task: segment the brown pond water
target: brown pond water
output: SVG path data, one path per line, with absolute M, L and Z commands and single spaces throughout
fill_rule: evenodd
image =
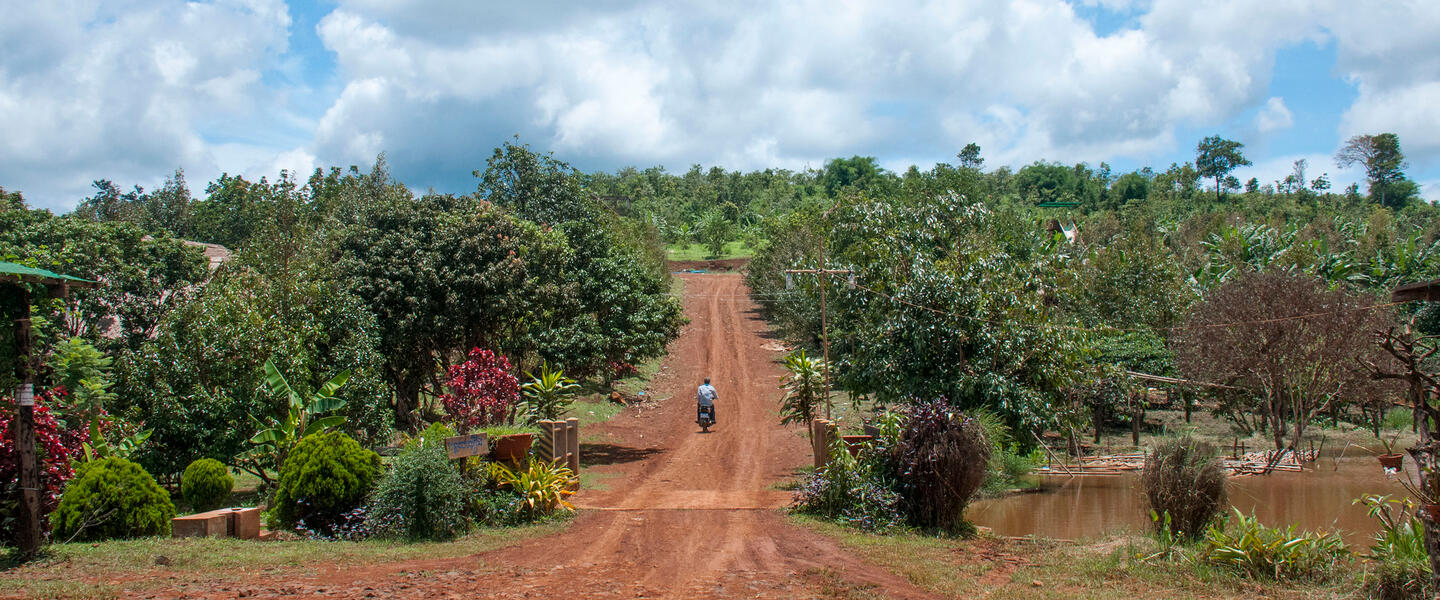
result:
M 1231 504 L 1245 513 L 1253 512 L 1267 526 L 1295 524 L 1301 529 L 1340 531 L 1350 545 L 1366 545 L 1377 526 L 1362 507 L 1351 502 L 1364 494 L 1405 495 L 1404 489 L 1392 477 L 1386 475 L 1374 457 L 1363 456 L 1334 459 L 1326 457 L 1313 464 L 1317 468 L 1300 473 L 1278 472 L 1270 475 L 1230 478 L 1228 491 Z M 1063 539 L 1090 538 L 1117 532 L 1144 532 L 1151 524 L 1137 475 L 1067 477 L 1062 475 L 1042 477 L 1043 491 L 978 502 L 967 509 L 967 515 L 976 525 L 990 527 L 999 535 L 1021 536 L 1032 535 Z

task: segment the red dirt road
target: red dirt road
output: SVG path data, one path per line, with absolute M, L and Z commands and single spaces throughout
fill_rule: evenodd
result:
M 924 593 L 885 570 L 859 561 L 827 538 L 789 524 L 779 509 L 788 503 L 791 494 L 771 487 L 809 459 L 807 442 L 797 431 L 784 429 L 778 424 L 778 350 L 738 274 L 685 274 L 684 304 L 691 322 L 671 348 L 666 364 L 651 386 L 659 407 L 629 411 L 582 434 L 589 443 L 582 448 L 583 461 L 608 463 L 586 468 L 606 490 L 584 490 L 574 498 L 583 511 L 564 533 L 472 557 L 329 570 L 314 577 L 230 591 L 227 597 L 270 597 L 321 594 L 329 597 L 430 598 L 464 597 L 517 598 L 801 598 L 818 596 L 823 588 L 861 590 L 882 597 L 926 597 Z M 705 435 L 694 424 L 693 389 L 708 375 L 719 391 L 718 425 Z

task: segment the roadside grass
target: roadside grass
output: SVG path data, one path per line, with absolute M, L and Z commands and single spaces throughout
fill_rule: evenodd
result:
M 726 243 L 722 252 L 719 256 L 712 256 L 704 245 L 696 243 L 686 245 L 676 244 L 667 245 L 666 256 L 668 260 L 681 261 L 719 260 L 753 257 L 754 249 L 740 241 L 732 241 Z
M 178 582 L 241 581 L 258 575 L 269 576 L 284 571 L 314 571 L 333 564 L 351 566 L 423 559 L 439 559 L 463 557 L 504 547 L 532 538 L 559 533 L 571 522 L 567 519 L 520 527 L 481 529 L 451 542 L 405 543 L 390 542 L 259 541 L 207 538 L 150 538 L 92 543 L 51 544 L 40 558 L 18 566 L 10 554 L 0 555 L 0 596 L 34 598 L 114 598 L 157 587 L 172 587 Z
M 1329 583 L 1298 583 L 1248 580 L 1221 569 L 1189 561 L 1147 562 L 1138 558 L 1153 551 L 1155 543 L 1145 536 L 1121 535 L 1075 542 L 1028 538 L 982 536 L 972 539 L 948 539 L 909 533 L 882 535 L 869 534 L 812 517 L 791 515 L 792 522 L 837 540 L 843 547 L 925 589 L 949 597 L 983 597 L 1001 599 L 1064 598 L 1120 599 L 1149 598 L 1185 599 L 1218 598 L 1353 598 L 1359 579 L 1358 573 L 1341 573 Z
M 623 473 L 598 472 L 591 469 L 586 469 L 582 468 L 580 474 L 580 486 L 582 490 L 603 491 L 607 491 L 610 489 L 608 481 L 621 477 Z

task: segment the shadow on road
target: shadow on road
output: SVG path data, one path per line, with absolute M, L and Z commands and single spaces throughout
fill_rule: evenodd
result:
M 580 454 L 582 458 L 582 464 L 591 466 L 620 464 L 639 461 L 664 452 L 661 448 L 638 448 L 609 444 L 581 443 L 580 448 Z

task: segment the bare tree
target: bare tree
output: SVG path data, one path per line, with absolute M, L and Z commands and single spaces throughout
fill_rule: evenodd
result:
M 1286 448 L 1287 421 L 1291 435 L 1289 448 L 1294 450 L 1315 415 L 1339 410 L 1375 391 L 1359 361 L 1376 360 L 1381 350 L 1373 343 L 1372 332 L 1384 330 L 1393 317 L 1383 309 L 1370 308 L 1374 299 L 1342 290 L 1329 290 L 1321 279 L 1275 270 L 1244 274 L 1218 287 L 1193 311 L 1172 341 L 1180 369 L 1192 377 L 1240 387 L 1258 401 L 1253 410 L 1264 411 L 1263 423 L 1272 431 L 1277 450 Z
M 1404 382 L 1420 435 L 1419 442 L 1407 450 L 1421 475 L 1418 489 L 1411 488 L 1427 505 L 1440 499 L 1440 440 L 1440 385 L 1440 368 L 1436 359 L 1440 352 L 1440 336 L 1420 336 L 1415 334 L 1411 323 L 1402 329 L 1393 327 L 1379 336 L 1378 344 L 1392 361 L 1388 364 L 1365 361 L 1375 380 Z M 1427 511 L 1422 511 L 1425 546 L 1430 558 L 1432 589 L 1440 589 L 1440 525 Z

